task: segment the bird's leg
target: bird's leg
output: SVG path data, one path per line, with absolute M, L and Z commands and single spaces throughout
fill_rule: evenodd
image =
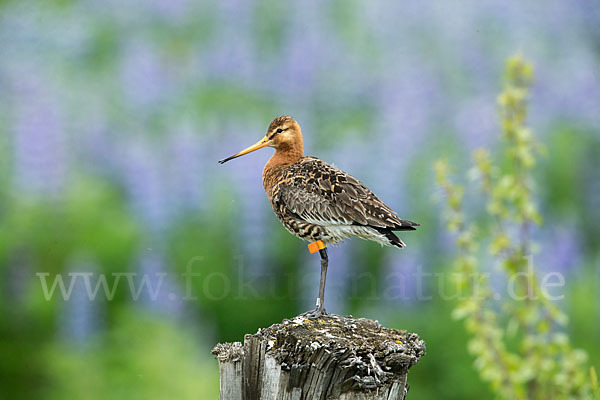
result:
M 321 272 L 320 279 L 319 296 L 317 300 L 316 309 L 315 311 L 320 314 L 327 314 L 324 305 L 324 296 L 326 281 L 326 277 L 328 265 L 328 260 L 327 247 L 319 251 L 321 258 Z
M 316 306 L 315 310 L 302 314 L 303 315 L 310 319 L 316 319 L 321 317 L 327 314 L 324 305 L 324 296 L 327 270 L 328 266 L 328 260 L 327 247 L 319 250 L 319 253 L 321 257 L 321 272 L 320 279 L 319 294 L 317 299 Z

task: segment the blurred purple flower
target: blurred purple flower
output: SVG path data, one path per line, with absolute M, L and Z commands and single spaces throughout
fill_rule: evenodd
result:
M 593 57 L 581 48 L 579 56 L 556 60 L 556 68 L 537 68 L 536 84 L 533 89 L 532 100 L 531 125 L 546 128 L 565 118 L 576 120 L 581 124 L 588 124 L 600 128 L 600 115 L 597 111 L 600 107 L 600 97 L 596 94 L 600 92 L 600 75 L 596 72 L 597 67 Z M 551 129 L 538 129 L 540 136 Z
M 404 250 L 401 255 L 394 251 L 386 252 L 386 258 L 385 262 L 387 266 L 384 273 L 382 283 L 384 287 L 382 290 L 383 300 L 386 302 L 396 302 L 405 305 L 412 305 L 424 300 L 426 296 L 432 296 L 432 283 L 438 283 L 432 279 L 431 273 L 423 268 L 422 263 L 418 257 L 416 249 L 412 251 Z
M 151 4 L 156 15 L 160 17 L 168 20 L 172 22 L 181 22 L 186 19 L 190 10 L 190 0 L 153 0 L 149 3 Z M 142 3 L 142 4 L 147 2 L 145 0 Z
M 405 65 L 402 70 L 398 69 L 389 72 L 386 80 L 380 83 L 377 101 L 379 116 L 375 130 L 380 135 L 379 140 L 385 141 L 386 145 L 381 149 L 390 153 L 401 151 L 409 154 L 419 146 L 420 142 L 430 127 L 430 121 L 434 119 L 436 108 L 436 101 L 440 96 L 440 90 L 432 72 L 427 69 L 409 65 Z M 396 157 L 400 163 L 407 157 Z
M 494 97 L 481 97 L 470 100 L 461 103 L 455 117 L 455 128 L 458 136 L 462 139 L 461 142 L 465 151 L 469 153 L 477 148 L 484 147 L 489 148 L 497 137 L 499 131 L 497 111 Z
M 220 27 L 216 33 L 216 38 L 209 44 L 208 49 L 204 51 L 203 63 L 207 66 L 206 70 L 210 78 L 241 84 L 245 87 L 252 86 L 252 82 L 256 81 L 255 70 L 257 63 L 252 39 L 251 8 L 254 2 L 242 0 L 226 0 L 218 3 L 219 9 L 215 17 Z
M 124 184 L 128 192 L 133 211 L 149 229 L 158 230 L 165 228 L 171 211 L 168 209 L 166 186 L 161 163 L 154 148 L 138 139 L 122 143 L 126 148 L 126 156 L 122 158 L 120 167 Z
M 95 298 L 90 298 L 91 293 L 88 293 L 88 288 L 82 275 L 69 275 L 64 273 L 58 276 L 62 277 L 66 290 L 69 290 L 72 278 L 74 281 L 72 291 L 70 297 L 63 304 L 59 317 L 61 334 L 65 341 L 79 345 L 84 344 L 92 338 L 95 333 L 101 328 L 103 316 L 105 298 L 102 296 L 106 295 L 101 287 L 97 293 Z M 89 282 L 92 292 L 96 286 L 96 281 L 100 270 L 92 259 L 88 255 L 74 254 L 70 260 L 67 271 L 76 274 L 90 274 Z M 59 297 L 62 295 L 57 286 L 54 296 Z M 110 278 L 107 284 L 111 284 Z
M 408 67 L 404 70 L 391 75 L 387 82 L 382 82 L 377 101 L 379 116 L 373 129 L 373 137 L 374 150 L 370 152 L 373 164 L 378 165 L 378 168 L 368 168 L 373 170 L 375 175 L 373 181 L 372 190 L 389 203 L 394 199 L 398 200 L 395 204 L 402 202 L 407 193 L 403 183 L 410 170 L 411 155 L 417 153 L 419 148 L 423 146 L 424 139 L 429 129 L 435 104 L 430 104 L 432 100 L 436 98 L 438 91 L 437 86 L 430 73 L 426 71 Z M 418 81 L 418 85 L 413 84 Z
M 29 75 L 21 77 L 21 81 L 15 83 L 15 103 L 12 129 L 13 143 L 14 167 L 13 185 L 18 193 L 46 197 L 57 198 L 63 190 L 66 183 L 68 166 L 66 137 L 61 121 L 61 117 L 55 97 L 34 78 Z
M 167 187 L 166 190 L 170 199 L 171 206 L 178 214 L 184 214 L 201 210 L 205 202 L 203 187 L 202 164 L 208 161 L 208 154 L 203 150 L 202 142 L 198 136 L 193 134 L 191 128 L 185 127 L 173 132 L 169 139 L 168 156 L 164 167 L 169 177 L 165 183 Z
M 535 239 L 540 248 L 540 253 L 533 256 L 533 264 L 535 268 L 539 270 L 541 274 L 553 272 L 558 272 L 564 275 L 569 275 L 582 266 L 582 254 L 581 241 L 578 235 L 578 231 L 575 227 L 565 225 L 552 228 L 547 227 L 537 230 Z
M 165 264 L 164 257 L 160 254 L 160 250 L 154 248 L 150 248 L 140 252 L 138 264 L 138 274 L 134 280 L 137 288 L 139 288 L 145 278 L 147 285 L 142 288 L 139 299 L 144 306 L 152 310 L 171 316 L 176 316 L 182 314 L 184 305 L 182 300 L 183 294 L 173 279 L 172 274 L 172 269 Z
M 320 2 L 313 0 L 307 0 L 300 5 L 296 3 L 291 4 L 293 10 L 288 15 L 289 21 L 285 25 L 283 49 L 282 56 L 275 59 L 270 75 L 265 77 L 267 85 L 270 81 L 272 90 L 280 96 L 288 100 L 303 101 L 308 96 L 316 94 L 319 89 L 316 85 L 319 66 L 324 64 L 328 53 L 336 50 L 328 32 L 324 31 L 319 22 L 319 16 L 323 6 Z M 325 86 L 328 82 L 320 82 Z M 294 18 L 289 18 L 289 15 L 294 15 Z
M 135 106 L 140 107 L 149 107 L 153 105 L 165 95 L 168 85 L 166 78 L 167 74 L 160 61 L 158 51 L 151 45 L 142 41 L 136 40 L 132 40 L 125 45 L 122 53 L 123 59 L 121 66 L 120 75 L 121 85 L 125 93 L 126 99 Z

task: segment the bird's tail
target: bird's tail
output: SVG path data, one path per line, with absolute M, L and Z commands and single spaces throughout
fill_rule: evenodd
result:
M 389 243 L 389 245 L 401 248 L 405 247 L 405 243 L 389 229 L 378 229 L 378 231 L 382 234 L 388 239 Z
M 415 226 L 419 226 L 421 225 L 415 222 L 406 220 L 401 220 L 400 218 L 400 224 L 399 224 L 391 229 L 396 230 L 400 230 L 404 231 L 411 230 L 416 230 Z

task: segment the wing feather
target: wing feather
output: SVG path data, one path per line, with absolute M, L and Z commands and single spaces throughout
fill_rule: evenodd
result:
M 400 219 L 392 209 L 384 203 L 363 184 L 352 176 L 314 157 L 305 157 L 298 162 L 288 167 L 279 183 L 279 187 L 273 199 L 280 211 L 287 211 L 308 222 L 319 225 L 334 225 L 338 224 L 353 225 L 361 225 L 393 230 L 408 230 L 419 224 L 413 222 Z

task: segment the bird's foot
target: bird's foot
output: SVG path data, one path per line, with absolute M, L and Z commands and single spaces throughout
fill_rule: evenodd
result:
M 308 319 L 318 319 L 323 317 L 327 315 L 327 313 L 324 307 L 318 307 L 313 310 L 300 314 L 300 315 L 305 317 Z

